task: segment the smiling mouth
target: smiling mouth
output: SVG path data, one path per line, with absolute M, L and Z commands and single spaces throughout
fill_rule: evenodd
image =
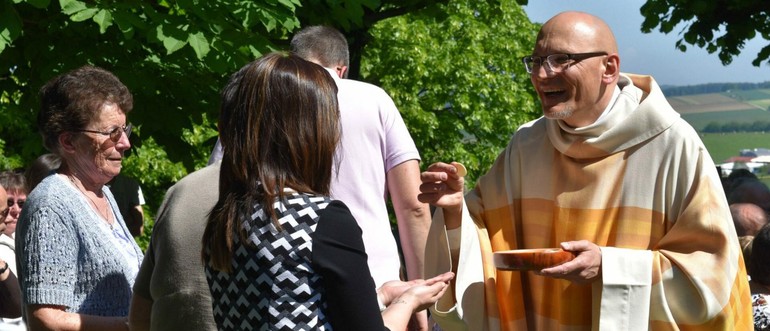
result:
M 562 89 L 550 89 L 548 90 L 543 90 L 543 94 L 547 97 L 551 97 L 558 96 L 564 93 L 566 91 Z

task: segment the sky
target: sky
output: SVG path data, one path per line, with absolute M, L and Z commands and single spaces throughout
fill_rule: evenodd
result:
M 560 12 L 570 10 L 583 11 L 600 17 L 609 25 L 618 41 L 621 71 L 632 73 L 652 75 L 659 85 L 693 85 L 709 83 L 736 82 L 761 82 L 770 81 L 770 65 L 764 64 L 759 68 L 750 64 L 762 47 L 770 42 L 759 37 L 748 42 L 739 56 L 734 58 L 731 64 L 727 66 L 722 65 L 717 53 L 709 54 L 706 50 L 690 45 L 685 53 L 674 48 L 684 25 L 681 24 L 668 34 L 656 31 L 646 34 L 641 32 L 642 16 L 639 10 L 646 0 L 529 0 L 529 4 L 523 7 L 531 21 L 541 23 Z

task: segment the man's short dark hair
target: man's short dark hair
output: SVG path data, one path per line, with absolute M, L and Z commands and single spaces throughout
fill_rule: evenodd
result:
M 325 67 L 330 68 L 341 65 L 348 66 L 349 62 L 349 53 L 347 40 L 343 34 L 334 28 L 326 26 L 309 26 L 296 33 L 291 41 L 291 51 L 306 60 L 315 62 Z

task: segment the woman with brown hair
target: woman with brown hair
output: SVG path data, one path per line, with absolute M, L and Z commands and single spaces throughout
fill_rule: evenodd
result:
M 212 298 L 215 321 L 219 329 L 318 330 L 381 330 L 386 326 L 392 330 L 404 330 L 413 311 L 424 309 L 442 295 L 452 274 L 446 274 L 431 280 L 407 283 L 397 282 L 382 288 L 379 297 L 387 307 L 380 315 L 378 295 L 369 272 L 360 229 L 344 203 L 329 198 L 335 150 L 340 137 L 339 114 L 334 81 L 323 68 L 294 56 L 273 53 L 247 65 L 234 75 L 224 90 L 219 125 L 224 154 L 221 165 L 219 199 L 211 212 L 204 234 L 202 254 Z

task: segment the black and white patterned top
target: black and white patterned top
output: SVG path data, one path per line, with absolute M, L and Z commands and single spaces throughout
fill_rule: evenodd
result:
M 770 295 L 764 294 L 752 294 L 752 301 L 754 320 L 755 331 L 770 331 Z
M 211 291 L 214 316 L 219 330 L 385 330 L 378 308 L 374 283 L 370 275 L 360 229 L 346 206 L 341 202 L 325 197 L 294 193 L 287 197 L 286 203 L 276 202 L 274 206 L 282 229 L 277 230 L 260 204 L 255 207 L 250 219 L 243 220 L 241 227 L 247 231 L 249 245 L 245 245 L 234 235 L 233 273 L 219 272 L 206 265 L 206 277 Z

